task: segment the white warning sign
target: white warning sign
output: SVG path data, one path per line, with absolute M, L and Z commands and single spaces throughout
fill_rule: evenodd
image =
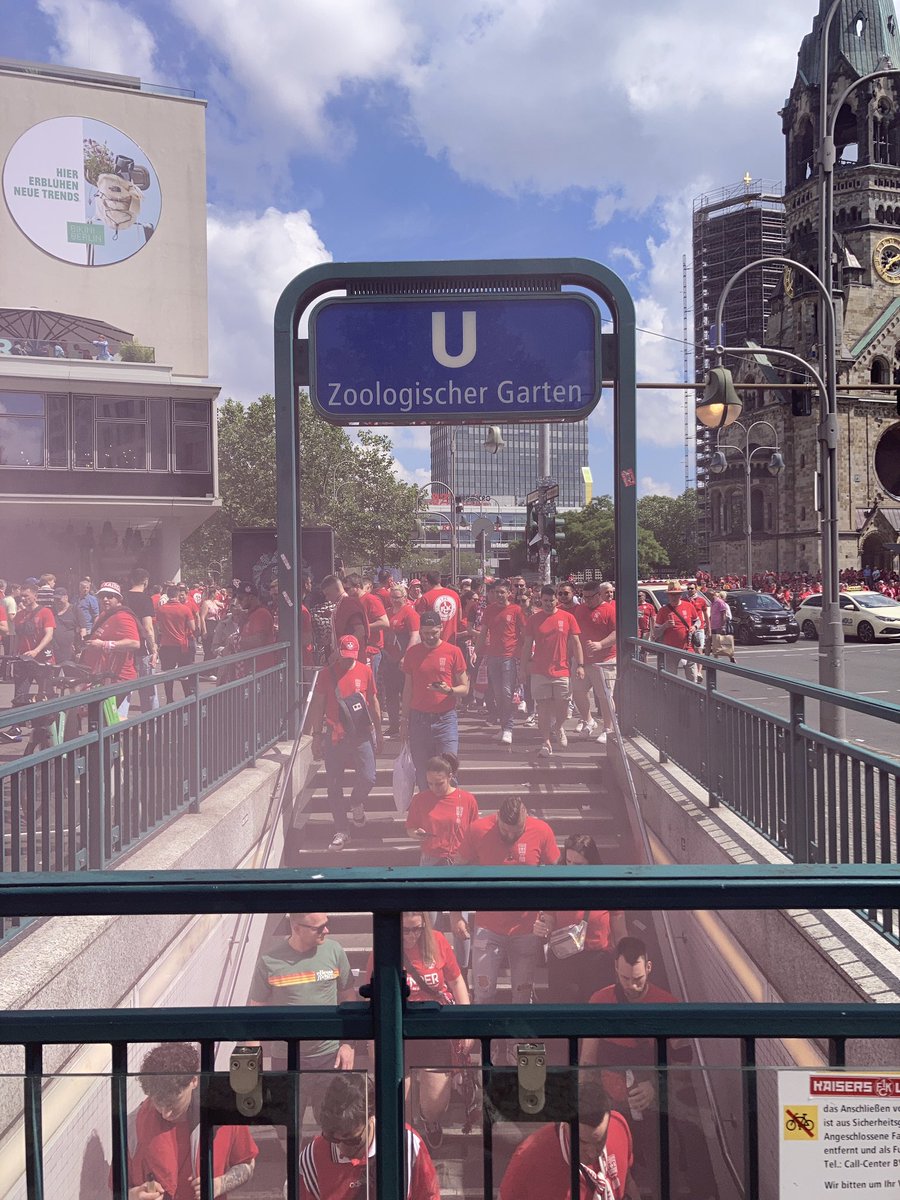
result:
M 820 1071 L 787 1070 L 778 1072 L 778 1139 L 780 1147 L 780 1197 L 817 1197 L 865 1190 L 900 1195 L 900 1073 L 867 1073 L 824 1069 Z

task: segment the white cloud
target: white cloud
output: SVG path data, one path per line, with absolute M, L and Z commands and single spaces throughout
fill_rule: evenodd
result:
M 629 264 L 637 274 L 644 270 L 644 264 L 640 256 L 635 250 L 623 245 L 618 245 L 612 247 L 609 251 L 609 257 L 614 260 L 621 260 Z
M 55 60 L 65 65 L 119 74 L 132 75 L 151 82 L 163 82 L 166 77 L 155 61 L 156 44 L 154 36 L 144 21 L 111 0 L 37 0 L 38 8 L 54 23 L 56 40 L 51 52 Z
M 638 490 L 640 495 L 656 495 L 670 497 L 674 497 L 676 493 L 672 485 L 667 482 L 662 482 L 654 479 L 650 476 L 642 476 L 639 480 L 639 486 Z
M 301 271 L 332 259 L 315 229 L 307 211 L 283 212 L 271 207 L 259 215 L 210 209 L 208 220 L 210 319 L 210 375 L 223 386 L 223 396 L 232 396 L 246 403 L 273 389 L 273 320 L 276 303 L 285 286 Z

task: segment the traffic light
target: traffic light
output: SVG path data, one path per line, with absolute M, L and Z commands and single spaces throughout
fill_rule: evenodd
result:
M 524 534 L 525 548 L 529 551 L 533 548 L 532 543 L 538 536 L 538 527 L 536 509 L 536 503 L 530 500 L 526 505 L 526 513 Z
M 546 505 L 545 509 L 544 532 L 545 545 L 549 548 L 553 548 L 556 543 L 557 513 L 556 505 L 551 502 Z
M 791 409 L 793 417 L 809 417 L 812 412 L 812 392 L 808 389 L 791 388 L 790 392 L 791 404 Z

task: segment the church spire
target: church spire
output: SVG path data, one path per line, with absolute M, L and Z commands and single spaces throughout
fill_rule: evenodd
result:
M 888 57 L 894 66 L 900 67 L 900 28 L 893 0 L 843 0 L 831 23 L 829 39 L 829 75 L 840 69 L 859 78 L 877 70 Z M 819 12 L 813 23 L 812 32 L 805 37 L 800 50 L 797 74 L 807 86 L 818 87 L 822 29 L 833 0 L 820 0 Z

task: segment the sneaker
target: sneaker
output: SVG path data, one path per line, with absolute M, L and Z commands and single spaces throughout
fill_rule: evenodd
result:
M 508 730 L 504 730 L 501 734 L 500 739 L 500 743 L 506 745 L 511 745 L 513 740 L 512 732 Z
M 355 805 L 351 811 L 351 821 L 354 826 L 358 828 L 365 826 L 367 819 L 363 805 Z
M 332 838 L 328 849 L 338 851 L 343 849 L 349 840 L 349 834 L 342 831 L 337 831 Z
M 536 713 L 530 715 L 524 723 L 524 726 L 528 728 L 535 728 L 537 724 L 537 720 Z
M 576 735 L 581 735 L 584 731 L 586 726 L 586 722 L 581 718 L 579 718 L 574 731 Z
M 16 743 L 21 742 L 22 738 L 20 733 L 13 732 L 15 727 L 11 729 L 0 731 L 0 742 L 7 743 Z
M 592 718 L 588 722 L 584 722 L 581 733 L 584 738 L 589 739 L 595 736 L 597 727 L 597 723 Z
M 441 1147 L 443 1142 L 443 1127 L 439 1121 L 433 1122 L 423 1121 L 423 1134 L 425 1142 L 431 1150 L 435 1150 Z
M 570 719 L 574 716 L 575 712 L 574 702 L 570 699 L 567 706 L 567 719 Z
M 600 733 L 595 740 L 598 744 L 604 745 L 607 743 L 608 737 L 607 731 L 604 728 Z
M 527 714 L 527 705 L 524 700 L 519 702 L 516 706 L 517 710 L 520 714 Z
M 557 730 L 556 736 L 558 745 L 563 748 L 568 747 L 568 738 L 565 729 L 560 726 Z
M 548 758 L 552 757 L 553 751 L 550 742 L 545 742 L 541 747 L 539 751 L 539 756 L 543 758 Z

